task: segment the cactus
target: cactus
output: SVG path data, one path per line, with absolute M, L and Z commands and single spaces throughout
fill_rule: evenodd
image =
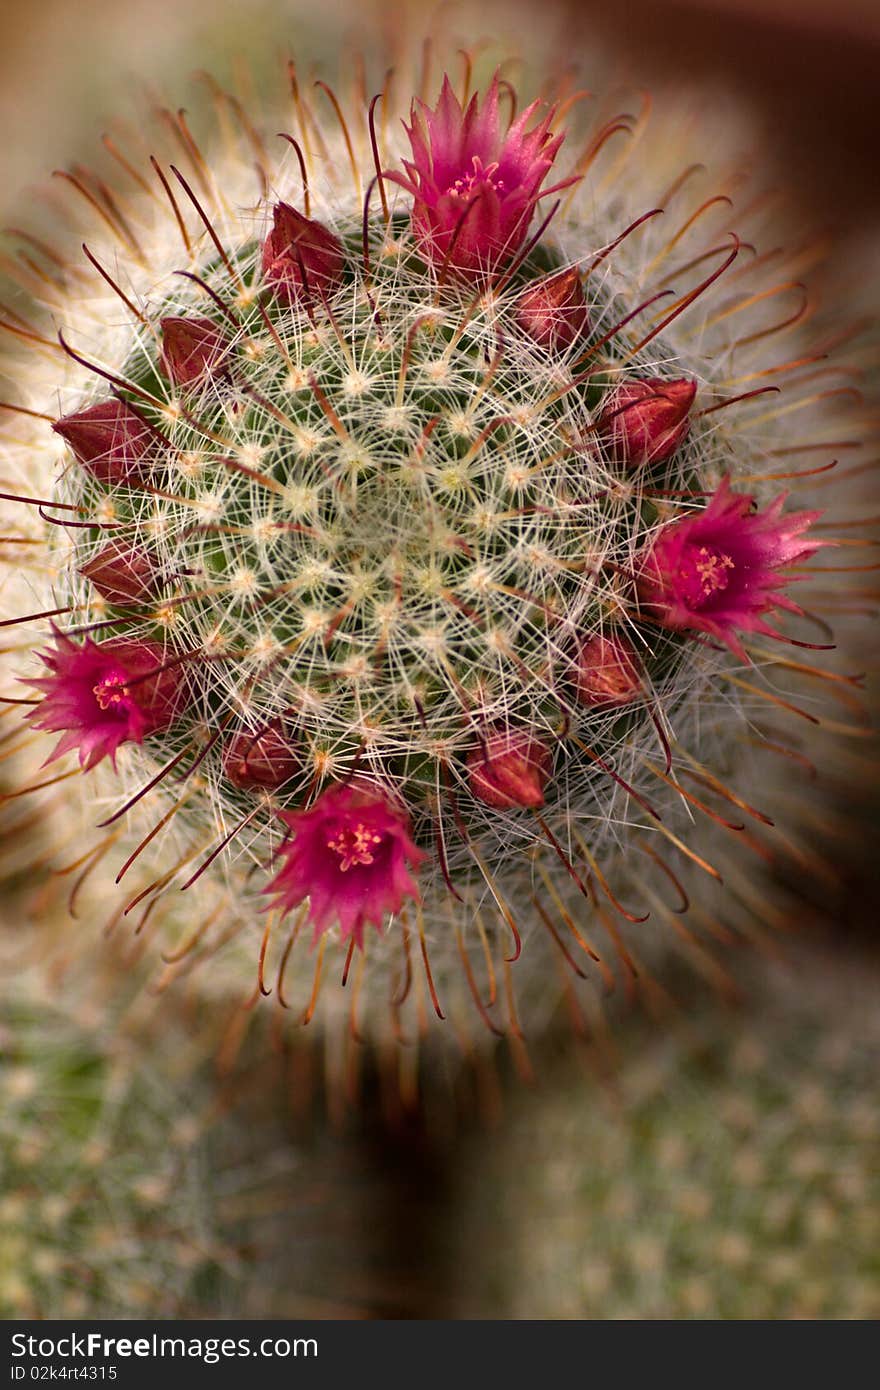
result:
M 237 1168 L 219 1134 L 213 1087 L 199 1047 L 167 1013 L 146 1047 L 113 1008 L 100 1009 L 90 987 L 79 977 L 53 990 L 43 970 L 17 962 L 15 998 L 0 999 L 0 1175 L 0 1311 L 4 1318 L 190 1317 L 231 1304 L 251 1268 L 233 1243 L 235 1191 L 248 1183 L 257 1194 L 274 1175 L 267 1154 Z
M 471 1137 L 458 1155 L 459 1177 L 452 1189 L 458 1219 L 449 1225 L 444 1254 L 460 1278 L 446 1316 L 518 1318 L 874 1318 L 880 1308 L 876 1271 L 879 1111 L 873 1078 L 880 1041 L 875 1015 L 876 958 L 843 956 L 830 944 L 797 954 L 794 969 L 753 970 L 747 1011 L 732 1017 L 696 1006 L 685 1030 L 647 1037 L 639 1027 L 619 1037 L 612 1084 L 602 1092 L 566 1055 L 551 1071 L 553 1086 L 511 1096 L 503 1145 Z
M 84 804 L 101 833 L 88 842 L 70 819 L 59 849 L 118 922 L 177 934 L 171 972 L 203 962 L 224 991 L 230 973 L 307 1024 L 316 1016 L 391 1050 L 439 1021 L 468 1047 L 472 1019 L 521 1046 L 521 1020 L 536 1027 L 561 997 L 583 1026 L 585 997 L 622 979 L 631 991 L 650 990 L 650 960 L 673 937 L 704 973 L 717 975 L 702 938 L 762 930 L 760 864 L 787 849 L 804 861 L 796 815 L 786 837 L 772 828 L 801 754 L 797 728 L 834 732 L 863 732 L 828 711 L 833 695 L 852 706 L 858 681 L 829 656 L 825 613 L 842 604 L 819 547 L 859 543 L 857 529 L 831 540 L 825 487 L 852 393 L 826 384 L 825 343 L 804 345 L 802 303 L 775 261 L 727 230 L 730 168 L 708 199 L 697 171 L 669 171 L 674 115 L 652 133 L 646 116 L 584 124 L 574 92 L 516 111 L 519 94 L 496 76 L 474 93 L 469 62 L 461 97 L 445 75 L 433 104 L 400 69 L 372 101 L 341 102 L 326 82 L 308 96 L 292 71 L 294 128 L 274 154 L 238 102 L 213 88 L 222 141 L 200 147 L 183 115 L 171 122 L 177 150 L 146 161 L 116 148 L 119 188 L 84 174 L 73 182 L 91 216 L 82 263 L 27 258 L 23 279 L 50 315 L 13 310 L 5 325 L 21 347 L 4 462 L 13 671 L 30 732 L 13 731 L 51 765 L 32 785 L 48 809 Z M 813 495 L 789 503 L 786 482 L 805 478 Z M 250 976 L 233 940 L 250 942 Z

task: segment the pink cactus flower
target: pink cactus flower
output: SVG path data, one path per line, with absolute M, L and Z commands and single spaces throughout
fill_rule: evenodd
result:
M 495 76 L 481 105 L 476 94 L 463 110 L 446 76 L 437 106 L 432 112 L 421 102 L 413 103 L 410 126 L 406 126 L 413 158 L 404 162 L 408 177 L 388 175 L 413 194 L 412 227 L 424 257 L 436 267 L 446 264 L 460 276 L 488 275 L 510 261 L 523 242 L 538 200 L 564 185 L 540 191 L 564 137 L 551 135 L 552 109 L 531 130 L 527 129 L 541 103 L 534 102 L 504 131 L 499 110 L 499 83 Z
M 596 432 L 608 447 L 615 461 L 629 467 L 662 462 L 670 458 L 687 437 L 690 429 L 689 414 L 696 394 L 697 382 L 684 378 L 668 380 L 657 378 L 633 380 L 623 384 L 614 390 L 597 423 Z
M 117 749 L 125 742 L 141 743 L 147 735 L 170 726 L 182 705 L 183 683 L 178 665 L 165 668 L 169 655 L 156 643 L 115 638 L 99 644 L 87 638 L 81 646 L 63 633 L 55 631 L 55 647 L 38 654 L 51 674 L 27 681 L 44 692 L 44 699 L 29 716 L 36 728 L 63 733 L 47 763 L 76 748 L 81 766 L 87 771 L 108 756 L 115 770 Z
M 338 238 L 318 221 L 306 217 L 283 201 L 274 206 L 272 228 L 262 245 L 262 274 L 278 302 L 298 308 L 317 306 L 338 287 L 342 280 L 344 268 L 344 249 Z
M 580 645 L 574 665 L 574 680 L 576 696 L 579 703 L 596 708 L 623 707 L 637 700 L 643 694 L 637 654 L 628 639 L 619 634 L 609 635 L 597 634 Z
M 121 547 L 111 542 L 81 568 L 80 573 L 90 581 L 101 596 L 109 602 L 119 606 L 144 602 L 155 596 L 160 587 L 161 577 L 151 556 L 145 551 L 136 547 Z
M 161 366 L 166 375 L 173 384 L 182 387 L 192 387 L 206 380 L 220 368 L 228 348 L 228 342 L 223 332 L 212 320 L 205 317 L 168 316 L 161 320 L 162 338 Z
M 235 786 L 244 789 L 276 789 L 297 775 L 300 763 L 289 741 L 275 727 L 268 727 L 259 732 L 241 730 L 234 734 L 224 750 L 222 762 L 225 775 Z
M 551 351 L 563 350 L 569 347 L 588 330 L 589 319 L 585 296 L 578 269 L 570 268 L 535 282 L 520 295 L 516 307 L 516 319 L 523 332 L 541 347 Z
M 114 399 L 98 403 L 86 409 L 61 418 L 52 427 L 68 444 L 80 464 L 98 480 L 110 484 L 127 483 L 136 485 L 143 477 L 145 456 L 154 440 L 151 430 L 132 407 L 121 401 Z
M 470 753 L 467 760 L 469 786 L 473 796 L 495 809 L 509 809 L 519 807 L 540 808 L 544 803 L 544 789 L 549 775 L 551 760 L 551 750 L 529 730 L 503 730 L 489 733 Z
M 406 898 L 419 899 L 418 889 L 411 873 L 427 856 L 414 844 L 410 832 L 410 818 L 404 806 L 387 790 L 363 778 L 353 778 L 349 783 L 332 785 L 307 810 L 279 813 L 295 837 L 282 844 L 278 852 L 286 861 L 265 890 L 274 895 L 276 905 L 287 911 L 308 899 L 308 912 L 316 940 L 338 919 L 342 940 L 350 938 L 362 949 L 364 927 L 368 922 L 380 929 L 387 915 L 399 912 Z
M 645 552 L 637 576 L 637 591 L 644 612 L 669 629 L 703 631 L 729 646 L 740 657 L 748 659 L 736 632 L 759 632 L 776 638 L 780 634 L 761 616 L 776 607 L 800 614 L 802 610 L 780 590 L 793 579 L 779 571 L 813 553 L 824 541 L 804 539 L 803 533 L 822 513 L 802 511 L 782 516 L 785 494 L 780 496 L 763 512 L 751 511 L 754 498 L 745 494 L 734 494 L 725 478 L 705 509 L 685 516 L 663 527 Z

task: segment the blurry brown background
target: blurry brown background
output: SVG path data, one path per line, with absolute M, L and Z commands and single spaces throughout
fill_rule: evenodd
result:
M 839 235 L 860 234 L 862 219 L 880 216 L 880 181 L 877 177 L 878 91 L 880 84 L 880 4 L 875 0 L 684 0 L 621 0 L 613 4 L 574 0 L 571 7 L 584 43 L 592 32 L 622 48 L 640 76 L 655 79 L 660 76 L 730 89 L 750 103 L 765 133 L 766 154 L 785 180 L 796 185 L 807 210 Z
M 562 22 L 586 52 L 598 41 L 619 53 L 635 75 L 653 83 L 667 79 L 730 89 L 748 98 L 765 130 L 767 149 L 787 179 L 795 181 L 805 202 L 836 230 L 854 232 L 863 218 L 880 216 L 880 181 L 876 176 L 880 66 L 880 4 L 873 0 L 588 0 L 559 0 L 541 7 L 549 23 Z M 322 0 L 319 19 L 313 6 L 250 0 L 222 4 L 206 0 L 45 0 L 37 7 L 6 0 L 0 2 L 0 128 L 4 133 L 2 206 L 38 171 L 69 156 L 71 143 L 89 122 L 98 123 L 133 77 L 172 82 L 202 63 L 228 68 L 231 54 L 258 50 L 262 35 L 284 33 L 299 52 L 315 46 L 332 26 L 349 33 L 355 26 L 350 13 L 359 9 L 364 25 L 380 8 L 385 22 L 401 5 L 347 7 L 342 0 Z M 436 6 L 406 4 L 417 20 Z

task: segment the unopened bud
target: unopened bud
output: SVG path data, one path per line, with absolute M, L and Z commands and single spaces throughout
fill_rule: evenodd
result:
M 573 673 L 577 699 L 582 704 L 597 708 L 624 706 L 638 699 L 642 692 L 642 684 L 635 650 L 626 638 L 619 635 L 596 635 L 579 646 Z
M 161 319 L 162 339 L 161 366 L 171 382 L 179 386 L 192 386 L 205 379 L 218 369 L 227 350 L 227 340 L 220 328 L 211 320 L 205 317 L 192 317 L 172 316 Z
M 257 734 L 243 729 L 233 736 L 223 752 L 223 767 L 226 777 L 237 787 L 245 789 L 261 788 L 275 789 L 295 776 L 300 768 L 300 762 L 288 740 L 272 726 Z
M 467 760 L 470 789 L 474 796 L 493 808 L 538 807 L 544 805 L 544 789 L 550 770 L 551 750 L 529 731 L 502 730 L 487 735 L 470 753 Z
M 113 484 L 125 482 L 136 484 L 142 477 L 144 458 L 154 439 L 150 428 L 132 408 L 124 402 L 115 399 L 98 403 L 86 409 L 64 417 L 54 423 L 53 428 L 66 442 L 82 466 L 101 482 Z
M 160 576 L 153 560 L 146 551 L 134 547 L 121 547 L 111 542 L 79 570 L 106 600 L 119 606 L 148 600 L 156 594 L 160 583 Z
M 615 390 L 598 420 L 596 432 L 609 449 L 615 461 L 630 467 L 668 460 L 688 435 L 690 426 L 689 413 L 695 397 L 697 382 L 687 378 L 668 380 L 657 378 L 652 380 L 634 380 L 623 384 Z
M 568 348 L 587 331 L 589 319 L 586 301 L 578 270 L 571 268 L 541 280 L 529 287 L 518 299 L 515 312 L 518 325 L 524 333 L 540 346 L 549 350 L 556 350 Z
M 278 300 L 292 306 L 316 306 L 341 283 L 344 265 L 344 250 L 338 238 L 318 221 L 304 217 L 287 203 L 279 202 L 274 208 L 273 227 L 263 243 L 262 254 L 263 275 Z

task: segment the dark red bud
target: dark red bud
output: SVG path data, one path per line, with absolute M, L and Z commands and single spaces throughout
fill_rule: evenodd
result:
M 258 788 L 275 789 L 295 776 L 300 768 L 300 762 L 289 741 L 272 726 L 259 733 L 243 730 L 235 734 L 226 746 L 223 753 L 223 767 L 226 777 L 237 787 L 247 789 Z
M 123 547 L 110 543 L 80 569 L 80 573 L 90 580 L 101 595 L 110 602 L 122 606 L 129 603 L 146 601 L 157 593 L 160 583 L 160 575 L 153 560 L 147 552 L 133 547 Z
M 524 333 L 540 346 L 549 350 L 566 349 L 588 330 L 589 317 L 583 288 L 578 270 L 571 268 L 539 281 L 528 288 L 518 299 L 515 310 L 517 323 Z
M 112 484 L 127 482 L 135 484 L 142 479 L 144 457 L 154 440 L 149 427 L 127 403 L 115 399 L 101 402 L 86 409 L 61 418 L 52 427 L 64 439 L 82 466 L 101 482 Z
M 667 460 L 687 437 L 690 426 L 689 413 L 695 397 L 697 382 L 687 378 L 668 380 L 657 378 L 652 380 L 634 380 L 623 384 L 614 391 L 598 420 L 596 432 L 609 449 L 615 461 L 631 467 L 646 463 L 657 463 Z
M 544 789 L 550 770 L 551 750 L 529 731 L 502 730 L 488 735 L 468 754 L 467 763 L 470 789 L 474 796 L 492 808 L 541 807 L 544 803 Z
M 262 251 L 262 266 L 264 278 L 280 302 L 299 307 L 317 305 L 341 283 L 344 267 L 344 249 L 338 238 L 318 221 L 304 217 L 287 203 L 279 202 L 274 208 L 272 229 L 264 241 Z
M 639 698 L 642 692 L 637 655 L 631 643 L 621 635 L 608 636 L 596 635 L 580 645 L 574 667 L 574 680 L 578 702 L 595 708 L 624 706 Z
M 179 386 L 190 386 L 202 381 L 220 367 L 228 346 L 226 337 L 218 326 L 209 318 L 173 316 L 161 319 L 162 343 L 161 366 L 171 382 Z

